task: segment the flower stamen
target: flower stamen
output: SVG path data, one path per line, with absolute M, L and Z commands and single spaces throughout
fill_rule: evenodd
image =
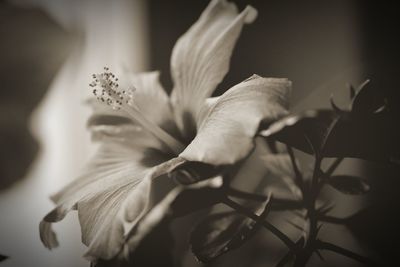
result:
M 110 71 L 108 67 L 104 67 L 104 72 L 100 74 L 92 74 L 93 81 L 88 85 L 93 88 L 93 93 L 99 101 L 110 106 L 115 110 L 123 110 L 127 113 L 144 128 L 150 132 L 156 137 L 167 145 L 174 153 L 179 154 L 184 148 L 183 144 L 161 128 L 146 118 L 134 101 L 134 93 L 137 88 L 134 87 L 119 89 L 118 78 Z

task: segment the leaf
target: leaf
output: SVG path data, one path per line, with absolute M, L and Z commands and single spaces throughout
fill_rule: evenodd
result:
M 251 219 L 234 211 L 229 212 L 225 212 L 213 214 L 210 215 L 196 226 L 191 234 L 190 239 L 191 248 L 197 259 L 204 263 L 206 263 L 232 250 L 240 247 L 256 233 L 260 228 L 262 226 Z M 269 199 L 262 206 L 263 211 L 260 216 L 261 218 L 265 218 L 268 212 L 269 203 Z
M 0 254 L 0 262 L 4 261 L 4 260 L 8 259 L 8 256 L 5 256 Z
M 359 177 L 347 175 L 334 175 L 336 176 L 331 176 L 329 180 L 328 179 L 328 184 L 330 185 L 339 191 L 346 194 L 353 194 L 351 195 L 363 194 L 369 191 L 370 186 L 361 178 Z
M 400 138 L 399 140 L 400 130 L 396 125 L 394 117 L 385 112 L 375 113 L 361 117 L 344 111 L 339 114 L 334 111 L 328 110 L 312 110 L 302 113 L 288 116 L 274 123 L 267 129 L 260 132 L 260 136 L 269 137 L 312 155 L 316 150 L 322 157 L 345 157 L 358 158 L 381 162 L 387 162 L 399 164 L 400 160 Z
M 312 154 L 316 151 L 320 151 L 323 149 L 324 139 L 330 126 L 338 119 L 338 115 L 334 112 L 330 110 L 309 110 L 299 114 L 295 114 L 287 116 L 268 126 L 268 128 L 260 132 L 260 135 L 266 137 L 271 137 L 288 145 L 307 153 Z
M 400 163 L 400 128 L 396 126 L 397 124 L 396 114 L 391 113 L 389 108 L 385 108 L 386 103 L 385 99 L 377 98 L 371 89 L 363 89 L 358 91 L 352 102 L 351 110 L 347 111 L 340 110 L 336 106 L 335 110 L 322 109 L 318 110 L 311 110 L 296 114 L 290 115 L 267 126 L 262 124 L 260 135 L 265 137 L 269 137 L 298 149 L 306 153 L 313 154 L 316 152 L 322 157 L 350 157 L 382 162 Z

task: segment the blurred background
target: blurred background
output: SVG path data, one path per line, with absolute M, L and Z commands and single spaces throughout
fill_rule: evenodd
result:
M 1 266 L 89 266 L 82 256 L 85 247 L 81 243 L 76 214 L 71 214 L 62 222 L 55 226 L 62 246 L 51 252 L 45 249 L 39 241 L 38 224 L 42 217 L 53 206 L 47 197 L 76 177 L 93 151 L 85 126 L 90 110 L 84 103 L 90 92 L 88 85 L 91 73 L 101 71 L 102 67 L 124 65 L 135 71 L 161 70 L 161 79 L 167 91 L 173 86 L 168 72 L 170 55 L 177 38 L 189 28 L 207 5 L 208 1 L 194 1 L 118 0 L 114 1 L 92 0 L 78 1 L 17 0 L 13 1 L 0 1 L 0 149 L 0 253 L 11 257 Z M 287 0 L 271 0 L 245 1 L 235 1 L 241 10 L 249 3 L 259 10 L 259 16 L 253 24 L 244 28 L 232 58 L 230 71 L 217 90 L 219 94 L 254 73 L 268 77 L 286 77 L 293 81 L 292 107 L 294 111 L 328 106 L 330 93 L 334 94 L 336 103 L 344 107 L 348 102 L 347 82 L 356 85 L 368 78 L 381 93 L 388 96 L 397 113 L 399 101 L 397 85 L 399 54 L 397 47 L 398 25 L 394 6 L 376 1 L 345 0 L 329 1 L 306 0 L 301 3 Z M 373 187 L 368 200 L 358 197 L 341 197 L 332 213 L 343 216 L 368 204 L 370 211 L 359 218 L 352 229 L 328 225 L 321 234 L 331 236 L 336 243 L 358 252 L 384 258 L 389 262 L 395 258 L 398 250 L 399 225 L 398 169 L 349 159 L 340 167 L 339 172 L 363 174 L 368 177 Z M 265 260 L 273 262 L 280 254 L 272 250 L 270 254 L 259 248 L 266 244 L 249 244 L 244 247 L 243 252 L 234 252 L 220 258 L 213 266 L 265 266 Z M 326 254 L 328 266 L 357 266 L 353 261 Z M 182 259 L 184 266 L 199 266 L 187 256 Z M 317 258 L 311 264 L 323 266 Z M 242 257 L 245 252 L 252 257 Z

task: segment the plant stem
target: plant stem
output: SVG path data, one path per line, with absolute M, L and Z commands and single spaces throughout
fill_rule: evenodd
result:
M 302 202 L 297 200 L 281 199 L 280 199 L 275 198 L 271 199 L 271 209 L 274 210 L 291 210 L 300 209 L 304 206 Z M 235 197 L 243 199 L 252 200 L 260 202 L 263 202 L 267 200 L 268 196 L 257 194 L 255 194 L 243 191 L 233 188 L 230 187 L 226 189 L 226 191 L 229 196 Z
M 372 260 L 368 258 L 346 249 L 330 243 L 319 240 L 316 240 L 316 247 L 317 249 L 328 250 L 335 252 L 342 255 L 353 259 L 361 263 L 369 265 L 376 265 L 376 263 Z
M 320 181 L 318 187 L 318 192 L 322 189 L 323 185 L 329 181 L 329 179 L 333 173 L 343 160 L 345 158 L 339 157 L 341 158 L 336 158 L 332 164 L 330 166 L 325 173 L 324 172 L 322 178 Z
M 311 187 L 309 193 L 309 198 L 305 199 L 306 203 L 307 212 L 309 219 L 310 224 L 309 225 L 309 235 L 305 247 L 298 254 L 295 261 L 294 266 L 297 267 L 301 267 L 305 266 L 314 251 L 315 243 L 318 233 L 318 224 L 317 213 L 315 208 L 315 204 L 319 193 L 318 187 L 319 187 L 319 172 L 322 159 L 319 155 L 315 155 L 314 169 L 311 183 Z
M 233 209 L 237 211 L 259 223 L 265 228 L 267 229 L 283 242 L 289 249 L 294 250 L 296 249 L 296 244 L 287 236 L 273 225 L 266 221 L 262 219 L 257 215 L 247 209 L 241 205 L 235 202 L 228 198 L 224 198 L 223 203 L 224 203 Z
M 330 166 L 326 172 L 326 174 L 328 177 L 332 175 L 333 173 L 343 160 L 344 158 L 342 157 L 338 157 L 340 158 L 336 158 L 332 164 Z
M 345 224 L 349 219 L 349 217 L 341 218 L 331 216 L 323 214 L 320 214 L 318 217 L 319 220 L 321 221 L 330 223 L 335 224 Z
M 228 194 L 228 195 L 244 199 L 252 200 L 262 202 L 266 201 L 268 198 L 268 196 L 257 194 L 255 194 L 243 191 L 233 188 L 230 187 L 226 189 Z
M 289 154 L 292 164 L 295 175 L 297 185 L 299 186 L 302 191 L 303 191 L 303 177 L 297 165 L 296 159 L 292 148 L 291 146 L 287 145 L 288 154 Z

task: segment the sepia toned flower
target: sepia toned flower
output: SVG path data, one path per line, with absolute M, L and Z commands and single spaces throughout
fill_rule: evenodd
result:
M 171 73 L 174 84 L 170 97 L 159 83 L 159 72 L 133 74 L 125 73 L 120 79 L 106 67 L 103 73 L 93 75 L 93 92 L 97 99 L 92 99 L 93 114 L 88 123 L 93 139 L 99 143 L 98 151 L 89 164 L 85 173 L 51 197 L 57 206 L 40 223 L 41 240 L 47 248 L 53 248 L 59 245 L 50 224 L 62 220 L 70 210 L 77 210 L 82 233 L 82 242 L 89 248 L 85 255 L 89 260 L 114 258 L 126 245 L 126 236 L 144 217 L 154 205 L 156 192 L 161 185 L 163 191 L 174 187 L 176 181 L 168 174 L 181 166 L 180 177 L 175 177 L 177 181 L 194 183 L 207 177 L 198 176 L 185 169 L 186 164 L 194 163 L 215 168 L 222 166 L 229 168 L 246 159 L 254 149 L 256 144 L 254 140 L 261 122 L 273 121 L 287 114 L 288 98 L 291 87 L 290 80 L 278 78 L 265 78 L 255 75 L 234 86 L 218 97 L 211 96 L 228 71 L 232 51 L 244 25 L 252 22 L 256 17 L 257 11 L 249 6 L 239 13 L 235 5 L 222 0 L 213 0 L 208 6 L 197 21 L 177 42 L 172 52 L 171 63 Z

